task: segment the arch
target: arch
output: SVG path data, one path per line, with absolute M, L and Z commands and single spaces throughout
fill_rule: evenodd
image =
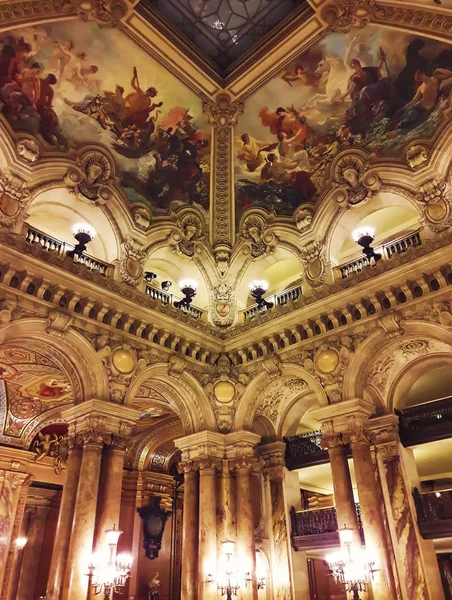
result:
M 159 448 L 166 443 L 184 435 L 183 425 L 178 417 L 173 417 L 161 423 L 158 423 L 147 432 L 140 441 L 135 450 L 133 462 L 133 466 L 140 471 L 147 470 L 152 457 Z M 174 446 L 174 451 L 168 454 L 166 462 L 168 467 L 173 456 L 178 450 Z
M 397 408 L 404 408 L 401 404 L 402 399 L 408 392 L 416 381 L 423 375 L 430 371 L 434 371 L 443 367 L 449 367 L 452 371 L 452 349 L 450 354 L 444 353 L 440 353 L 430 354 L 426 356 L 422 356 L 414 360 L 404 367 L 398 372 L 391 385 L 388 396 L 388 408 L 391 412 Z
M 438 324 L 415 321 L 405 322 L 397 332 L 392 333 L 393 337 L 389 339 L 382 329 L 372 333 L 361 345 L 353 356 L 345 373 L 343 387 L 343 396 L 345 400 L 372 395 L 378 390 L 384 406 L 384 410 L 388 410 L 390 388 L 402 367 L 416 359 L 418 355 L 415 347 L 409 348 L 410 343 L 424 343 L 428 345 L 424 348 L 418 347 L 418 352 L 422 352 L 424 357 L 428 354 L 452 352 L 452 332 Z M 378 381 L 378 385 L 373 386 L 373 391 L 370 395 L 368 388 L 369 384 L 368 377 L 372 375 L 375 370 L 374 380 Z M 398 322 L 393 318 L 393 325 Z
M 17 346 L 24 344 L 36 343 L 45 345 L 58 360 L 70 379 L 74 390 L 74 400 L 76 404 L 90 399 L 109 400 L 109 394 L 108 377 L 101 360 L 89 342 L 80 334 L 70 328 L 65 332 L 56 332 L 55 336 L 49 333 L 50 326 L 48 321 L 41 319 L 31 318 L 9 323 L 0 330 L 0 346 L 10 344 Z
M 317 380 L 301 366 L 293 363 L 285 363 L 280 366 L 280 372 L 277 376 L 272 378 L 267 372 L 261 372 L 248 386 L 238 404 L 233 425 L 233 430 L 252 430 L 255 417 L 264 392 L 268 392 L 269 387 L 277 381 L 282 387 L 287 383 L 292 381 L 303 382 L 304 385 L 293 386 L 290 394 L 277 408 L 277 415 L 273 410 L 272 419 L 277 435 L 281 435 L 290 405 L 309 392 L 314 395 L 310 400 L 311 405 L 315 404 L 322 406 L 328 404 L 326 394 Z
M 156 363 L 142 371 L 129 387 L 124 401 L 125 405 L 131 405 L 140 386 L 147 382 L 166 398 L 173 410 L 181 419 L 184 435 L 203 430 L 216 431 L 216 419 L 212 408 L 202 387 L 196 379 L 190 374 L 183 372 L 173 377 L 168 371 L 168 363 Z

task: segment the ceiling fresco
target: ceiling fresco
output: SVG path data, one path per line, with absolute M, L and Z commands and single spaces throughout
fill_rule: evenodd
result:
M 142 202 L 152 209 L 153 214 L 164 214 L 186 204 L 193 204 L 205 212 L 209 210 L 210 132 L 200 99 L 119 30 L 99 28 L 98 24 L 72 21 L 12 31 L 0 37 L 0 101 L 3 105 L 2 113 L 14 130 L 36 135 L 46 150 L 67 150 L 69 146 L 91 143 L 105 147 L 112 153 L 124 192 L 131 202 Z M 95 181 L 102 171 L 91 168 L 88 176 Z
M 370 25 L 366 29 L 354 30 L 347 34 L 331 33 L 310 48 L 248 98 L 236 131 L 236 162 L 235 169 L 237 217 L 250 207 L 261 207 L 283 215 L 291 215 L 300 204 L 315 202 L 326 188 L 331 165 L 336 155 L 349 148 L 361 148 L 372 156 L 400 154 L 401 149 L 418 138 L 429 139 L 439 132 L 449 118 L 452 83 L 452 50 L 447 44 Z
M 27 425 L 38 416 L 54 408 L 68 405 L 73 403 L 73 393 L 70 381 L 59 365 L 43 350 L 5 345 L 0 348 L 0 379 L 6 388 L 7 405 L 2 407 L 1 413 L 2 435 L 19 438 Z

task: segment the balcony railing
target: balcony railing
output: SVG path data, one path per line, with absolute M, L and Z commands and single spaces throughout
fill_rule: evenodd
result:
M 286 467 L 290 470 L 318 464 L 323 464 L 329 462 L 328 451 L 321 448 L 322 431 L 315 431 L 290 437 L 283 439 L 286 443 Z
M 272 302 L 275 307 L 282 306 L 294 301 L 301 297 L 302 293 L 302 287 L 299 285 L 276 294 L 274 294 L 265 298 L 268 302 Z M 241 321 L 246 321 L 254 318 L 264 313 L 269 309 L 263 308 L 259 309 L 256 303 L 238 313 Z
M 290 513 L 291 517 L 292 535 L 292 544 L 295 550 L 301 550 L 339 546 L 339 540 L 337 515 L 335 507 L 301 511 L 295 511 L 293 506 Z M 360 507 L 356 502 L 355 506 L 361 538 L 364 542 L 364 535 L 362 525 Z
M 146 292 L 152 299 L 160 302 L 165 305 L 174 305 L 174 302 L 182 300 L 177 296 L 164 291 L 151 285 L 146 284 Z M 195 319 L 200 319 L 203 315 L 203 310 L 191 305 L 187 307 L 181 307 L 180 310 L 185 314 Z
M 27 228 L 26 238 L 28 242 L 40 244 L 44 249 L 50 252 L 55 252 L 62 256 L 66 255 L 67 252 L 74 249 L 74 245 L 63 242 L 28 225 Z M 84 253 L 80 256 L 75 255 L 74 261 L 85 265 L 87 268 L 100 274 L 106 276 L 108 272 L 113 267 L 107 263 L 88 255 Z
M 448 397 L 407 408 L 396 412 L 399 416 L 399 432 L 401 441 L 404 446 L 409 446 L 452 437 L 452 397 Z
M 419 528 L 422 536 L 426 539 L 444 538 L 452 536 L 452 490 L 421 494 L 416 487 L 413 492 L 413 497 L 416 508 Z
M 420 231 L 417 231 L 392 242 L 375 248 L 375 252 L 382 254 L 382 260 L 388 260 L 395 254 L 401 254 L 410 248 L 418 246 L 422 244 L 420 233 Z M 362 255 L 356 259 L 338 267 L 341 277 L 344 279 L 358 272 L 371 265 L 371 261 L 366 256 Z

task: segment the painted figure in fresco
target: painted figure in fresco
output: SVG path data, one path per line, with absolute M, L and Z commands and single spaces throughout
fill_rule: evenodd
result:
M 133 76 L 131 82 L 131 86 L 135 91 L 127 95 L 125 99 L 125 117 L 123 123 L 125 127 L 134 125 L 138 128 L 145 128 L 151 112 L 163 105 L 163 102 L 153 104 L 152 99 L 156 97 L 158 92 L 154 87 L 150 87 L 145 91 L 142 90 L 139 83 L 137 70 L 135 66 L 133 69 Z
M 262 99 L 283 98 L 287 102 L 272 112 L 262 101 L 254 117 L 248 117 L 246 134 L 239 131 L 242 137 L 237 139 L 236 186 L 237 217 L 249 207 L 257 206 L 288 215 L 305 202 L 313 202 L 317 191 L 322 191 L 335 156 L 347 148 L 362 148 L 368 152 L 391 153 L 419 137 L 433 137 L 443 120 L 443 111 L 450 106 L 450 95 L 452 91 L 452 49 L 448 46 L 407 35 L 401 36 L 397 52 L 393 51 L 393 41 L 388 33 L 374 31 L 371 35 L 331 34 L 300 57 L 279 77 L 294 90 L 284 87 L 280 96 L 275 93 L 277 78 L 257 93 Z M 272 148 L 267 154 L 260 149 Z

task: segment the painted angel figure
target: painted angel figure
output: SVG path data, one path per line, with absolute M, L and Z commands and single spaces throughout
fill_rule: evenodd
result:
M 48 433 L 44 434 L 40 431 L 39 436 L 39 441 L 36 442 L 35 446 L 35 450 L 38 456 L 35 458 L 36 462 L 41 460 L 47 456 L 51 456 L 54 451 L 54 445 L 59 441 L 58 435 L 54 434 L 52 435 Z

